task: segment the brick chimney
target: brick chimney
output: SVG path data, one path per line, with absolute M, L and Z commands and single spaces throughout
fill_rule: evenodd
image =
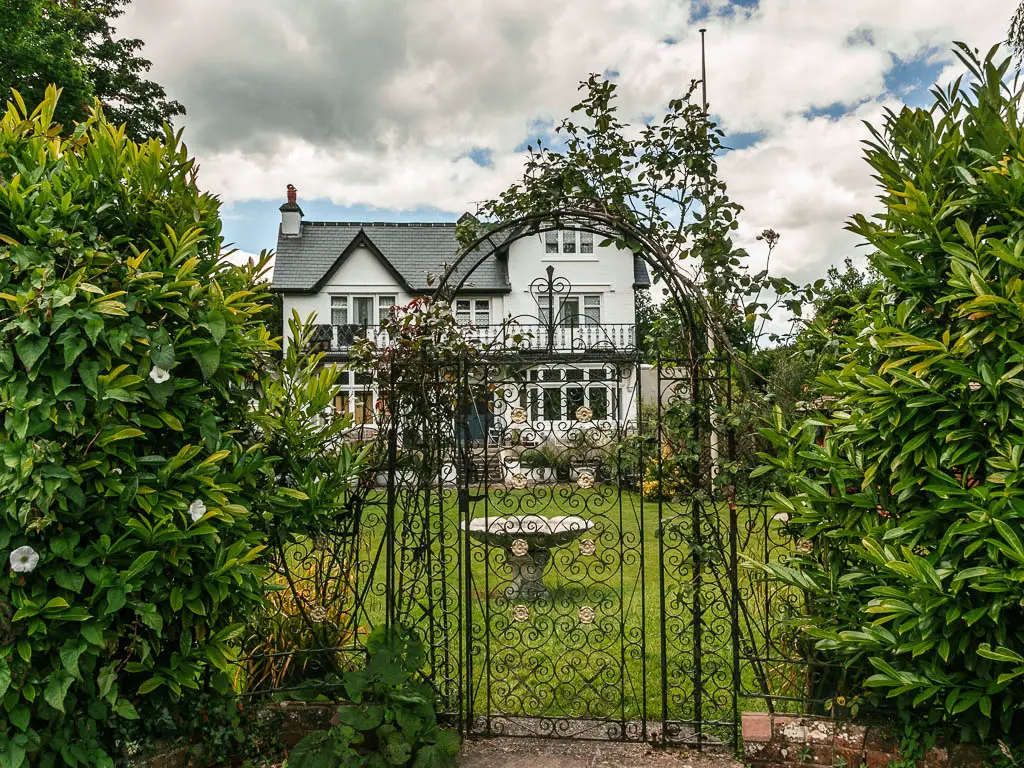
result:
M 287 202 L 280 207 L 281 217 L 281 235 L 285 237 L 300 237 L 303 213 L 297 202 L 297 189 L 291 184 L 287 184 Z

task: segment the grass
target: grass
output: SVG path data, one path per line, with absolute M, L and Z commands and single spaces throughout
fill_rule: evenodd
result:
M 802 697 L 801 669 L 787 660 L 780 619 L 793 595 L 772 592 L 741 560 L 775 558 L 788 548 L 776 524 L 760 508 L 740 507 L 735 512 L 737 570 L 731 568 L 730 512 L 727 505 L 708 503 L 695 511 L 693 504 L 643 501 L 637 493 L 602 484 L 590 489 L 565 484 L 516 490 L 496 487 L 474 496 L 467 515 L 461 516 L 454 491 L 400 494 L 395 524 L 406 545 L 395 552 L 394 590 L 403 598 L 407 618 L 419 626 L 432 648 L 431 665 L 450 709 L 475 718 L 493 716 L 578 719 L 624 723 L 642 721 L 675 724 L 677 741 L 695 728 L 728 741 L 735 729 L 735 709 L 763 709 L 765 692 L 780 697 L 776 709 L 785 709 L 785 697 Z M 580 539 L 593 542 L 593 554 L 578 541 L 554 550 L 543 577 L 551 597 L 530 602 L 505 596 L 512 575 L 503 550 L 461 537 L 461 517 L 524 515 L 579 515 L 596 525 Z M 381 507 L 364 533 L 360 555 L 368 561 L 379 555 L 364 605 L 366 624 L 380 623 L 385 617 L 384 498 L 381 493 L 370 500 Z M 419 523 L 423 514 L 405 516 L 402 512 L 429 504 L 427 536 Z M 468 557 L 468 573 L 460 565 Z

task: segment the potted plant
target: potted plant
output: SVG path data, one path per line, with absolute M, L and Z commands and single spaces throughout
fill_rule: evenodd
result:
M 556 449 L 552 446 L 543 445 L 536 448 L 532 448 L 524 451 L 520 458 L 521 465 L 526 471 L 528 479 L 541 484 L 549 484 L 555 481 L 556 469 L 552 459 Z
M 400 450 L 397 454 L 394 461 L 395 477 L 396 484 L 415 485 L 423 462 L 420 452 L 409 450 Z M 386 465 L 376 473 L 376 484 L 381 487 L 386 487 L 388 480 L 388 469 Z

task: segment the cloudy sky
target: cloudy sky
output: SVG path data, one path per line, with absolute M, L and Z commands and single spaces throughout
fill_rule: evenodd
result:
M 842 225 L 853 212 L 872 209 L 875 192 L 858 142 L 867 135 L 862 120 L 878 123 L 884 107 L 928 104 L 930 86 L 955 74 L 949 42 L 961 39 L 982 50 L 1003 39 L 1016 0 L 520 0 L 137 0 L 121 22 L 122 33 L 144 39 L 154 78 L 189 110 L 182 122 L 189 147 L 201 162 L 201 183 L 225 200 L 225 234 L 238 248 L 251 252 L 273 247 L 286 183 L 296 184 L 307 220 L 453 220 L 477 201 L 492 197 L 520 174 L 524 143 L 546 134 L 577 100 L 577 84 L 591 72 L 617 73 L 622 114 L 638 120 L 661 109 L 700 73 L 699 27 L 707 27 L 709 103 L 732 148 L 721 164 L 733 198 L 745 206 L 741 245 L 767 226 L 783 235 L 774 262 L 781 272 L 800 280 L 812 279 L 860 249 Z

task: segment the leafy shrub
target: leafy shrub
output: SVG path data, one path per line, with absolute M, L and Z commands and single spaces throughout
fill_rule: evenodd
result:
M 892 112 L 867 148 L 867 158 L 882 187 L 885 210 L 874 221 L 858 215 L 849 227 L 877 249 L 869 259 L 883 282 L 861 310 L 867 320 L 858 335 L 845 338 L 843 366 L 821 380 L 822 392 L 835 398 L 831 415 L 819 415 L 788 428 L 780 419 L 765 435 L 775 447 L 768 459 L 787 486 L 772 499 L 778 511 L 787 513 L 792 531 L 814 543 L 784 563 L 765 566 L 778 577 L 807 591 L 810 616 L 799 620 L 819 648 L 841 661 L 855 693 L 872 692 L 872 704 L 888 697 L 923 723 L 959 723 L 968 736 L 1021 733 L 1024 698 L 1024 261 L 1024 224 L 1019 213 L 1024 194 L 1024 141 L 1019 120 L 1022 92 L 1003 83 L 1009 62 L 995 62 L 993 51 L 982 61 L 962 46 L 958 54 L 976 81 L 968 91 L 959 83 L 937 94 L 934 109 Z
M 454 765 L 460 741 L 457 733 L 439 729 L 435 711 L 435 691 L 419 674 L 426 661 L 424 644 L 412 630 L 401 628 L 388 629 L 380 627 L 371 634 L 367 642 L 368 660 L 365 669 L 344 674 L 344 688 L 352 704 L 340 707 L 336 715 L 337 724 L 329 730 L 310 734 L 298 744 L 289 756 L 289 768 L 325 768 L 367 766 L 415 766 L 419 768 L 441 768 Z
M 264 547 L 287 538 L 324 502 L 309 497 L 319 477 L 301 478 L 269 445 L 294 446 L 280 417 L 252 426 L 247 411 L 259 399 L 255 380 L 262 360 L 277 348 L 260 321 L 269 304 L 258 279 L 267 262 L 237 268 L 222 261 L 218 201 L 195 186 L 195 166 L 176 135 L 136 145 L 97 113 L 66 138 L 50 123 L 58 94 L 51 88 L 46 101 L 29 116 L 17 98 L 0 121 L 0 551 L 13 567 L 0 575 L 0 642 L 0 766 L 18 768 L 28 761 L 43 766 L 112 766 L 120 720 L 174 708 L 205 679 L 221 690 L 229 688 L 242 620 L 263 603 Z M 311 418 L 308 407 L 286 418 Z

